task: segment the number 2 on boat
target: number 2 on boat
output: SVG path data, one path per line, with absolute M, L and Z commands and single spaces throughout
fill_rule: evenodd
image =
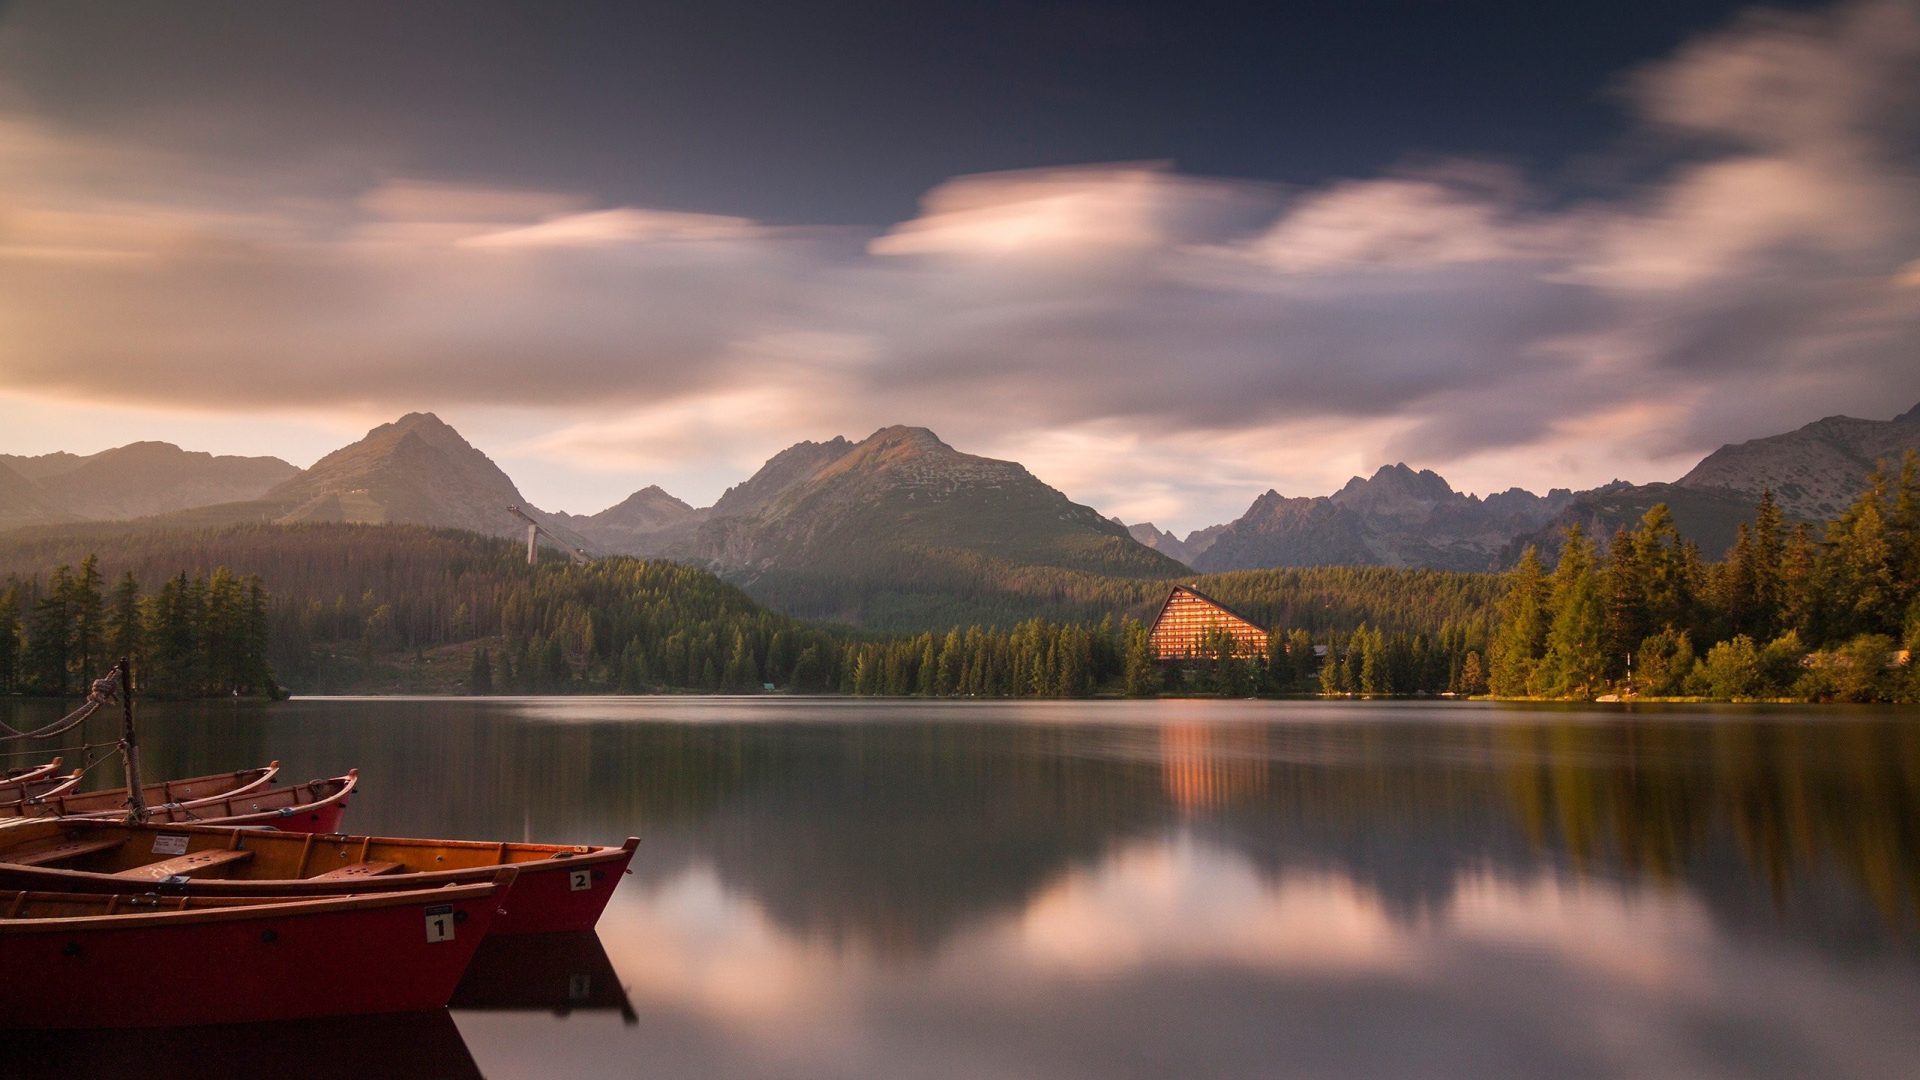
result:
M 569 885 L 570 891 L 585 891 L 591 888 L 591 872 L 587 870 L 570 870 L 569 875 Z

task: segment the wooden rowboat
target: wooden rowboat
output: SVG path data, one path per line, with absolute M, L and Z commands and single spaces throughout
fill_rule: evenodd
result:
M 124 891 L 133 883 L 191 896 L 308 896 L 402 890 L 489 880 L 500 865 L 511 865 L 521 872 L 491 930 L 493 936 L 588 931 L 595 925 L 632 858 L 639 839 L 612 847 L 284 833 L 247 829 L 165 826 L 65 820 L 36 822 L 0 831 L 0 887 L 82 892 Z
M 228 796 L 254 791 L 273 782 L 279 770 L 279 761 L 274 761 L 265 767 L 143 785 L 142 790 L 146 804 L 157 812 L 165 806 L 192 807 Z M 130 791 L 122 787 L 78 794 L 41 795 L 27 802 L 16 804 L 0 804 L 0 817 L 82 816 L 109 817 L 125 813 Z
M 149 824 L 211 825 L 277 830 L 298 833 L 321 833 L 337 831 L 357 782 L 357 769 L 350 769 L 346 775 L 268 790 L 257 790 L 183 805 L 151 807 Z
M 65 775 L 50 775 L 18 783 L 10 782 L 0 786 L 0 819 L 11 816 L 32 816 L 18 811 L 22 804 L 36 804 L 48 799 L 64 795 L 78 785 L 83 776 L 78 770 Z
M 50 776 L 57 770 L 63 759 L 55 756 L 51 761 L 39 765 L 10 768 L 0 775 L 0 786 L 20 784 Z
M 8 958 L 9 971 L 33 976 L 0 980 L 0 1025 L 13 1028 L 157 1027 L 250 1022 L 441 1008 L 449 1000 L 516 872 L 508 866 L 490 882 L 437 889 L 289 901 L 283 900 L 0 892 L 0 949 Z

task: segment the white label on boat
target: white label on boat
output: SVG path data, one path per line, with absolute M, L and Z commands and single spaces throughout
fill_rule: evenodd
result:
M 453 910 L 450 904 L 425 908 L 425 925 L 426 939 L 429 943 L 433 943 L 453 940 L 455 936 L 455 922 Z
M 156 835 L 152 848 L 152 854 L 183 855 L 188 852 L 189 836 L 182 834 L 163 834 Z
M 569 875 L 569 885 L 570 891 L 585 891 L 591 888 L 591 876 L 589 870 L 570 870 Z

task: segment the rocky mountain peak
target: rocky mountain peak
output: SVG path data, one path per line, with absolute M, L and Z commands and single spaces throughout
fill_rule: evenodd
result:
M 952 447 L 945 443 L 931 430 L 923 427 L 902 425 L 894 425 L 878 429 L 858 445 L 878 449 L 909 448 L 915 449 L 952 451 Z
M 1817 521 L 1837 516 L 1866 489 L 1868 477 L 1878 462 L 1897 462 L 1906 450 L 1920 448 L 1920 406 L 1888 422 L 1831 415 L 1794 431 L 1721 446 L 1674 484 L 1687 489 L 1729 491 L 1755 500 L 1763 490 L 1771 490 L 1783 512 L 1792 517 Z

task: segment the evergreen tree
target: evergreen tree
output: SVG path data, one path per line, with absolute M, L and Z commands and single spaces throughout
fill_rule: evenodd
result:
M 67 611 L 70 622 L 68 651 L 77 687 L 87 688 L 104 670 L 101 656 L 105 636 L 104 601 L 101 590 L 102 582 L 97 556 L 90 553 L 82 562 L 78 574 L 68 579 Z
M 107 653 L 110 658 L 130 657 L 143 664 L 142 633 L 139 586 L 132 572 L 127 571 L 112 591 L 107 612 Z
M 1644 516 L 1637 535 L 1638 557 L 1646 587 L 1644 602 L 1647 625 L 1655 629 L 1667 627 L 1684 628 L 1692 619 L 1697 581 L 1696 570 L 1697 556 L 1680 538 L 1668 507 L 1663 503 L 1654 505 Z
M 20 689 L 20 602 L 18 585 L 10 585 L 0 591 L 0 693 L 12 693 Z
M 1603 685 L 1605 610 L 1595 569 L 1593 546 L 1576 524 L 1569 527 L 1558 567 L 1552 575 L 1548 606 L 1552 614 L 1544 655 L 1533 684 L 1535 691 L 1552 696 L 1595 697 Z
M 1128 622 L 1124 631 L 1126 637 L 1125 660 L 1123 683 L 1125 692 L 1129 697 L 1152 697 L 1159 691 L 1160 677 L 1157 663 L 1154 657 L 1147 628 L 1137 623 Z
M 471 695 L 490 695 L 493 691 L 492 669 L 489 655 L 486 647 L 478 647 L 473 654 L 467 684 L 467 693 Z
M 63 565 L 54 572 L 45 595 L 33 604 L 27 624 L 24 663 L 26 679 L 36 693 L 64 697 L 70 693 L 72 662 L 70 629 L 72 620 L 69 604 L 72 594 L 70 568 Z
M 1508 588 L 1499 608 L 1499 627 L 1490 646 L 1492 661 L 1489 682 L 1492 693 L 1501 696 L 1520 696 L 1529 693 L 1535 669 L 1544 651 L 1549 618 L 1547 604 L 1548 584 L 1535 547 L 1527 546 L 1519 562 L 1507 576 Z
M 1457 692 L 1466 695 L 1479 695 L 1487 692 L 1487 683 L 1478 652 L 1469 651 L 1466 655 L 1459 677 Z

